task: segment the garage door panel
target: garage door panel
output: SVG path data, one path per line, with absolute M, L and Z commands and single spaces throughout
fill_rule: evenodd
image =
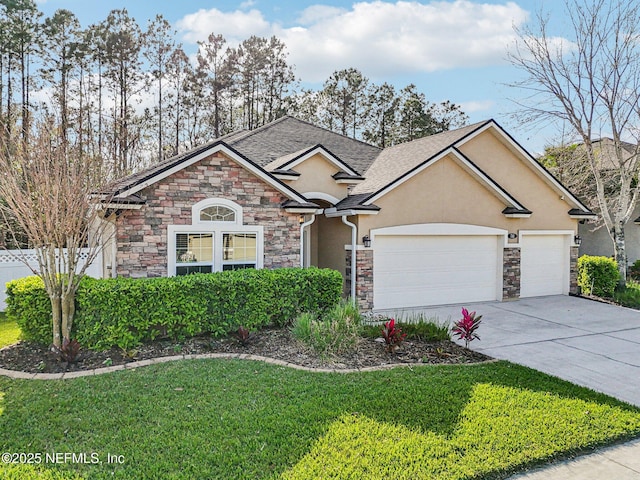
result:
M 562 294 L 568 292 L 568 271 L 569 267 L 567 237 L 566 235 L 523 235 L 521 239 L 521 297 L 529 297 Z
M 408 236 L 395 235 L 376 237 L 374 252 L 374 307 L 380 309 L 490 300 L 496 300 L 498 259 L 498 241 L 496 236 L 434 236 L 422 235 Z

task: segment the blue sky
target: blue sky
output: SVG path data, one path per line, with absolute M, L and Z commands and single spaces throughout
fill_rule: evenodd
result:
M 105 19 L 111 9 L 126 8 L 142 27 L 159 12 L 173 24 L 187 53 L 195 53 L 198 42 L 212 32 L 223 34 L 231 45 L 252 35 L 265 36 L 275 35 L 287 43 L 290 63 L 295 65 L 295 74 L 306 86 L 317 87 L 335 70 L 354 66 L 376 83 L 389 82 L 401 87 L 413 82 L 433 102 L 448 100 L 461 105 L 472 122 L 494 117 L 531 153 L 541 152 L 545 145 L 560 141 L 558 129 L 521 126 L 511 120 L 510 114 L 517 108 L 513 100 L 523 97 L 526 93 L 503 85 L 517 79 L 520 73 L 507 62 L 507 50 L 514 41 L 513 26 L 523 26 L 540 8 L 552 13 L 556 30 L 563 32 L 562 8 L 558 0 L 467 0 L 415 1 L 365 0 L 357 2 L 346 0 L 247 0 L 243 2 L 204 0 L 173 1 L 159 0 L 42 0 L 38 7 L 48 16 L 61 7 L 73 11 L 84 27 Z

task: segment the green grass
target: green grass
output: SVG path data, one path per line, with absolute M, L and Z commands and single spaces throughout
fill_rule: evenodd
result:
M 17 324 L 13 321 L 8 320 L 3 312 L 0 312 L 0 348 L 16 343 L 18 341 L 20 334 L 20 330 Z
M 428 366 L 352 374 L 311 373 L 251 361 L 193 360 L 158 365 L 104 375 L 59 381 L 0 380 L 0 452 L 46 453 L 53 452 L 98 453 L 102 464 L 74 464 L 0 467 L 0 477 L 25 480 L 71 478 L 98 479 L 307 479 L 311 478 L 470 479 L 501 478 L 512 472 L 555 457 L 564 456 L 602 444 L 640 435 L 640 411 L 605 396 L 506 361 L 470 366 Z M 107 454 L 124 456 L 124 464 L 106 464 Z
M 408 339 L 416 338 L 426 341 L 434 341 L 451 340 L 449 322 L 442 322 L 436 317 L 428 317 L 423 313 L 416 314 L 409 314 L 402 316 L 396 317 L 396 326 L 401 328 L 402 332 L 406 334 Z M 376 338 L 381 336 L 381 323 L 364 325 L 362 329 L 362 333 L 365 337 L 372 338 Z

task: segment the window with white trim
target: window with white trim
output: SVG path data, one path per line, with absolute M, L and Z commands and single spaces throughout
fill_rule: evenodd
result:
M 192 220 L 193 224 L 208 224 L 212 223 L 231 224 L 235 224 L 242 225 L 242 220 L 243 210 L 241 206 L 234 202 L 226 199 L 214 199 L 206 199 L 197 203 L 192 206 Z
M 232 209 L 228 207 L 221 205 L 213 205 L 208 207 L 207 207 L 200 210 L 200 221 L 211 221 L 232 222 L 236 223 L 236 212 Z
M 242 207 L 228 200 L 220 199 L 208 199 L 193 205 L 192 210 L 192 225 L 169 225 L 167 229 L 168 239 L 168 275 L 184 275 L 192 273 L 203 273 L 250 268 L 263 268 L 263 226 L 242 225 Z
M 256 268 L 257 252 L 257 235 L 254 233 L 223 233 L 223 261 L 222 270 L 234 270 L 248 268 Z
M 214 237 L 213 233 L 185 233 L 175 233 L 175 275 L 184 275 L 192 273 L 211 273 L 213 270 L 214 254 Z

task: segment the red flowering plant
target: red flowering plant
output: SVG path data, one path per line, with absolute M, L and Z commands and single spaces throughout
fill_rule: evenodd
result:
M 477 316 L 475 311 L 470 313 L 466 308 L 462 308 L 462 312 L 463 318 L 454 323 L 454 327 L 452 329 L 452 333 L 458 336 L 459 339 L 465 339 L 465 348 L 468 348 L 469 342 L 475 339 L 481 339 L 476 332 L 481 322 L 482 315 Z
M 402 332 L 401 328 L 396 327 L 395 319 L 392 318 L 383 325 L 381 329 L 382 336 L 386 345 L 386 350 L 391 353 L 392 353 L 401 346 L 399 345 L 405 340 L 406 334 Z

